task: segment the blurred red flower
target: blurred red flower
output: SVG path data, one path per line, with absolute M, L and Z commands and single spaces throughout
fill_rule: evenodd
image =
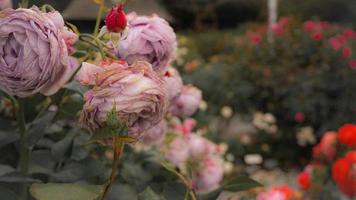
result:
M 356 196 L 356 151 L 351 151 L 344 157 L 339 159 L 333 164 L 332 169 L 332 176 L 338 187 L 343 193 L 351 197 Z
M 340 128 L 338 132 L 338 138 L 341 144 L 343 144 L 349 147 L 355 147 L 356 145 L 356 125 L 352 124 L 346 124 Z
M 310 188 L 311 184 L 310 175 L 306 172 L 303 172 L 299 173 L 297 178 L 299 186 L 301 189 L 306 190 Z

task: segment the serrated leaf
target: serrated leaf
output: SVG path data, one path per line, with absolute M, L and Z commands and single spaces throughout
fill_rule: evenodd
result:
M 246 176 L 238 176 L 228 183 L 223 186 L 222 189 L 225 190 L 229 191 L 234 192 L 242 191 L 251 189 L 253 188 L 262 186 L 263 185 L 254 180 Z
M 162 197 L 157 194 L 149 187 L 148 186 L 145 190 L 138 195 L 138 200 L 163 200 L 166 199 Z
M 95 200 L 99 197 L 101 193 L 103 188 L 102 186 L 92 185 L 84 185 L 76 183 L 71 183 L 61 184 L 55 183 L 52 183 L 48 184 L 33 184 L 30 189 L 30 192 L 33 197 L 37 200 L 91 200 Z

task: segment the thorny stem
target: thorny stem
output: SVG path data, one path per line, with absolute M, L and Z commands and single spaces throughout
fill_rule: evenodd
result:
M 163 161 L 162 163 L 161 161 L 161 165 L 167 170 L 175 174 L 183 183 L 187 188 L 187 192 L 188 191 L 191 198 L 191 200 L 197 200 L 196 197 L 196 196 L 192 188 L 192 185 L 190 181 L 183 175 L 174 169 L 172 168 L 167 164 Z
M 118 173 L 117 170 L 120 158 L 122 154 L 125 143 L 120 137 L 113 137 L 114 155 L 114 161 L 113 159 L 111 174 L 106 184 L 105 185 L 104 190 L 101 196 L 101 200 L 104 200 L 111 188 L 113 184 Z
M 23 99 L 19 99 L 17 102 L 16 109 L 16 118 L 17 122 L 20 132 L 20 156 L 19 165 L 20 171 L 23 176 L 27 176 L 28 172 L 29 154 L 29 150 L 27 146 L 27 139 L 28 137 L 26 129 L 26 125 L 24 115 L 24 103 Z M 26 200 L 27 198 L 27 184 L 24 182 L 22 186 L 20 199 L 22 200 Z

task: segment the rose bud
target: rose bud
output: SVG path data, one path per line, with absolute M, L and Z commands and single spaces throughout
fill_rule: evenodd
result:
M 214 190 L 219 187 L 219 183 L 223 178 L 224 172 L 222 163 L 218 160 L 212 159 L 208 159 L 201 162 L 202 165 L 200 169 L 194 173 L 192 183 L 193 181 L 193 187 L 197 193 L 207 193 Z
M 127 22 L 125 14 L 123 10 L 123 6 L 121 5 L 120 5 L 115 8 L 112 8 L 105 18 L 105 22 L 106 26 L 109 31 L 117 33 L 121 32 L 126 28 L 127 24 Z
M 177 166 L 183 163 L 189 158 L 189 154 L 188 145 L 185 140 L 181 137 L 176 137 L 174 140 L 167 145 L 163 147 L 163 151 L 167 160 L 173 164 Z
M 170 62 L 175 56 L 177 47 L 176 36 L 173 30 L 169 25 L 167 21 L 155 15 L 150 17 L 146 16 L 138 16 L 134 13 L 127 15 L 129 31 L 127 35 L 121 39 L 117 48 L 118 50 L 118 57 L 126 61 L 130 64 L 136 61 L 141 60 L 146 61 L 152 64 L 154 70 L 161 74 L 165 73 Z
M 180 94 L 183 86 L 183 82 L 178 71 L 174 68 L 173 67 L 169 67 L 167 71 L 164 75 L 164 79 L 166 83 L 166 86 L 168 94 L 169 102 L 173 102 Z
M 141 139 L 144 144 L 149 145 L 154 145 L 160 143 L 163 139 L 166 133 L 167 129 L 167 124 L 165 120 L 163 120 L 155 126 L 147 130 Z
M 217 153 L 217 150 L 218 146 L 212 142 L 203 137 L 196 134 L 190 134 L 187 139 L 189 150 L 191 156 L 197 159 L 205 158 L 212 155 Z
M 20 8 L 15 10 L 11 9 L 6 9 L 1 13 L 0 22 L 0 33 L 1 37 L 0 44 L 0 88 L 11 95 L 15 95 L 21 97 L 28 97 L 38 93 L 48 96 L 52 95 L 58 91 L 70 78 L 75 71 L 78 65 L 75 59 L 69 56 L 66 41 L 66 37 L 77 37 L 67 29 L 64 25 L 63 19 L 59 13 L 55 11 L 50 13 L 43 13 L 36 6 L 30 9 L 26 9 Z
M 177 116 L 184 117 L 188 117 L 192 115 L 197 111 L 202 100 L 202 91 L 197 88 L 193 86 L 189 85 L 188 85 L 183 86 L 183 87 L 180 95 L 174 103 L 170 105 L 169 110 L 170 111 L 172 115 Z
M 167 104 L 166 91 L 163 79 L 155 73 L 149 63 L 141 61 L 130 66 L 120 61 L 112 61 L 112 63 L 101 63 L 105 65 L 99 67 L 94 70 L 94 75 L 83 76 L 87 72 L 93 72 L 93 70 L 86 70 L 85 67 L 90 65 L 84 65 L 79 73 L 82 74 L 80 77 L 95 77 L 94 87 L 86 92 L 84 96 L 85 103 L 80 118 L 80 123 L 92 133 L 97 129 L 107 126 L 108 116 L 113 113 L 120 121 L 125 123 L 128 129 L 129 136 L 138 139 L 149 129 L 158 124 L 163 118 L 166 111 Z M 93 83 L 89 78 L 88 82 Z

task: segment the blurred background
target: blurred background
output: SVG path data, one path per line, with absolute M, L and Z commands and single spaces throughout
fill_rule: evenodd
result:
M 155 13 L 169 21 L 178 34 L 179 47 L 177 60 L 173 65 L 179 69 L 185 81 L 193 84 L 202 89 L 205 101 L 196 115 L 201 130 L 206 132 L 215 141 L 229 143 L 229 152 L 234 163 L 241 167 L 240 171 L 246 171 L 258 179 L 267 182 L 295 185 L 296 172 L 301 170 L 310 160 L 312 148 L 327 130 L 337 130 L 343 123 L 356 123 L 356 73 L 355 38 L 356 0 L 279 0 L 277 9 L 273 11 L 277 17 L 272 27 L 267 25 L 270 16 L 268 0 L 129 0 L 124 8 L 128 12 L 134 10 L 139 14 L 149 15 Z M 77 25 L 80 31 L 89 32 L 93 30 L 98 7 L 90 0 L 39 0 L 30 2 L 37 5 L 46 3 L 61 11 L 67 20 Z M 113 3 L 107 0 L 107 5 Z

